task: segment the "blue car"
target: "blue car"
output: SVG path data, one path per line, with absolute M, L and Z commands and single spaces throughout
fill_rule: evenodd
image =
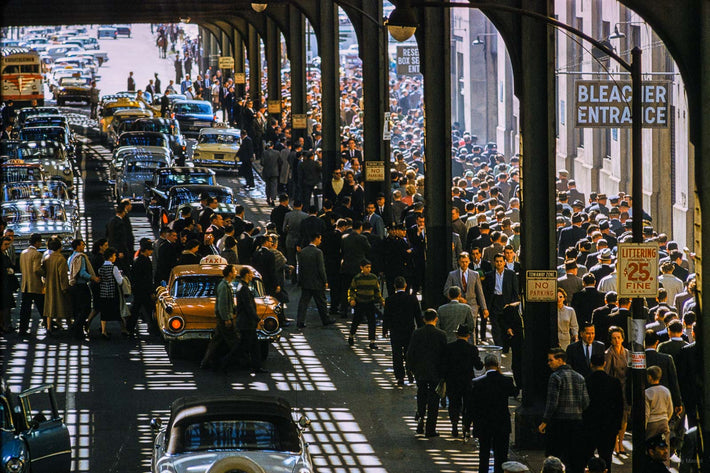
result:
M 215 119 L 211 103 L 207 101 L 191 100 L 177 100 L 172 105 L 172 118 L 177 120 L 183 135 L 190 138 L 197 138 L 201 129 L 212 127 Z
M 10 391 L 4 379 L 0 379 L 0 448 L 2 471 L 17 473 L 69 473 L 71 468 L 71 446 L 69 432 L 58 412 L 53 385 L 43 385 L 23 392 L 17 395 Z

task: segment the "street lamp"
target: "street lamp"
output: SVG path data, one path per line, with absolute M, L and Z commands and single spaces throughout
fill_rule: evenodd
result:
M 415 11 L 407 6 L 405 2 L 400 2 L 400 6 L 394 9 L 385 23 L 390 34 L 396 41 L 403 42 L 409 39 L 415 34 L 417 25 L 417 20 Z
M 253 2 L 255 3 L 251 3 L 251 7 L 255 12 L 260 13 L 264 12 L 266 9 L 268 5 L 267 3 L 259 3 Z
M 491 36 L 497 36 L 497 33 L 485 33 L 483 34 L 479 34 L 475 37 L 477 38 L 471 42 L 471 45 L 485 45 L 485 40 L 481 38 Z

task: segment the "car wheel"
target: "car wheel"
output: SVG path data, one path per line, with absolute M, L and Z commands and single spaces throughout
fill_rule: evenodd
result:
M 270 348 L 271 343 L 268 341 L 260 341 L 260 350 L 261 360 L 263 361 L 267 359 Z

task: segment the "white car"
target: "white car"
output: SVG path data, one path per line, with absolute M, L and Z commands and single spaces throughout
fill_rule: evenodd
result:
M 225 396 L 206 396 L 179 398 L 171 405 L 171 414 L 167 425 L 163 426 L 159 418 L 151 420 L 151 427 L 156 434 L 153 447 L 151 469 L 152 473 L 204 473 L 208 472 L 279 473 L 314 473 L 313 464 L 302 434 L 311 422 L 302 416 L 296 424 L 293 419 L 292 408 L 286 400 L 262 394 L 239 394 Z
M 241 134 L 240 130 L 232 128 L 221 127 L 219 128 L 203 128 L 200 132 L 197 141 L 197 145 L 194 150 L 192 158 L 195 165 L 210 167 L 219 167 L 232 169 L 236 169 L 240 162 L 238 154 L 241 144 Z

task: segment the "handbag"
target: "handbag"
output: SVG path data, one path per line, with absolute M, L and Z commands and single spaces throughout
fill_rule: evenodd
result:
M 446 382 L 443 378 L 442 380 L 440 380 L 435 389 L 436 394 L 443 400 L 446 396 L 446 391 L 447 387 Z

